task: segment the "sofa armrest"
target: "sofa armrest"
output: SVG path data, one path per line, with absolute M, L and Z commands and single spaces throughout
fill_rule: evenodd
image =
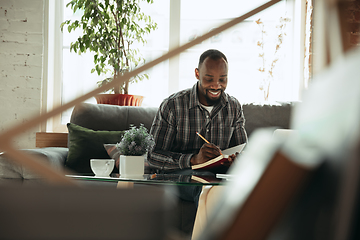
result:
M 68 148 L 56 147 L 48 147 L 50 148 L 28 149 L 20 150 L 35 156 L 41 161 L 43 161 L 50 165 L 53 169 L 58 170 L 63 170 L 67 156 L 68 152 Z M 13 161 L 7 156 L 6 152 L 0 155 L 0 179 L 18 179 L 22 180 L 27 179 L 40 179 L 43 178 L 34 173 L 30 170 L 20 165 Z

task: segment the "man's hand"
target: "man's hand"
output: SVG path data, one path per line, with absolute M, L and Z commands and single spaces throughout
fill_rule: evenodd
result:
M 218 156 L 221 155 L 221 151 L 220 151 L 219 147 L 211 143 L 210 144 L 206 143 L 201 147 L 201 148 L 198 154 L 193 155 L 193 156 L 191 159 L 191 165 L 201 164 Z
M 229 160 L 221 163 L 223 166 L 230 167 L 234 161 L 235 159 L 239 154 L 237 151 L 236 154 L 229 155 L 228 159 L 226 160 Z

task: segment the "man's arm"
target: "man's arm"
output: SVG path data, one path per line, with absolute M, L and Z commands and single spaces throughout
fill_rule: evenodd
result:
M 234 130 L 233 134 L 231 138 L 229 147 L 233 147 L 247 142 L 248 141 L 247 134 L 245 128 L 245 119 L 244 115 L 243 110 L 240 103 L 235 99 L 234 103 L 236 111 L 235 118 L 233 124 Z
M 241 105 L 238 101 L 238 100 L 234 98 L 234 100 L 233 104 L 235 105 L 234 108 L 236 110 L 234 122 L 233 127 L 234 127 L 234 131 L 230 141 L 229 148 L 232 147 L 245 143 L 248 141 L 247 134 L 245 128 L 245 119 Z M 223 165 L 226 167 L 230 167 L 238 154 L 239 153 L 231 155 L 230 155 L 228 159 L 228 162 L 224 162 Z
M 148 153 L 148 162 L 151 167 L 161 170 L 174 170 L 190 168 L 190 160 L 193 154 L 184 154 L 176 152 L 171 152 L 177 132 L 175 115 L 173 109 L 175 108 L 168 101 L 164 101 L 159 108 L 152 125 L 150 132 L 153 136 L 155 140 L 155 145 L 153 151 Z

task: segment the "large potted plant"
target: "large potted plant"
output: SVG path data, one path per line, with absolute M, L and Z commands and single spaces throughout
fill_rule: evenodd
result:
M 145 1 L 150 4 L 154 1 L 152 0 L 74 0 L 69 2 L 66 6 L 71 6 L 72 11 L 84 11 L 80 20 L 66 20 L 61 25 L 61 32 L 66 24 L 68 32 L 78 29 L 82 29 L 83 33 L 76 41 L 71 43 L 70 50 L 80 54 L 90 51 L 94 53 L 94 67 L 91 72 L 97 72 L 98 75 L 111 73 L 110 77 L 98 82 L 99 86 L 106 84 L 118 76 L 130 71 L 146 61 L 135 46 L 134 48 L 134 43 L 146 44 L 145 36 L 157 28 L 157 24 L 150 17 L 141 12 L 140 1 Z M 123 85 L 112 88 L 106 93 L 115 93 L 113 94 L 100 94 L 95 97 L 98 103 L 114 104 L 119 105 L 133 105 L 137 106 L 141 105 L 143 97 L 135 95 L 129 95 L 128 91 L 129 83 L 137 82 L 149 77 L 147 74 L 141 74 L 127 80 Z

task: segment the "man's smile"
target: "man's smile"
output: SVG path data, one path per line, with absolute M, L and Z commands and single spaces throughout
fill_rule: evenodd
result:
M 209 95 L 212 97 L 218 97 L 220 95 L 221 91 L 222 90 L 208 90 Z

